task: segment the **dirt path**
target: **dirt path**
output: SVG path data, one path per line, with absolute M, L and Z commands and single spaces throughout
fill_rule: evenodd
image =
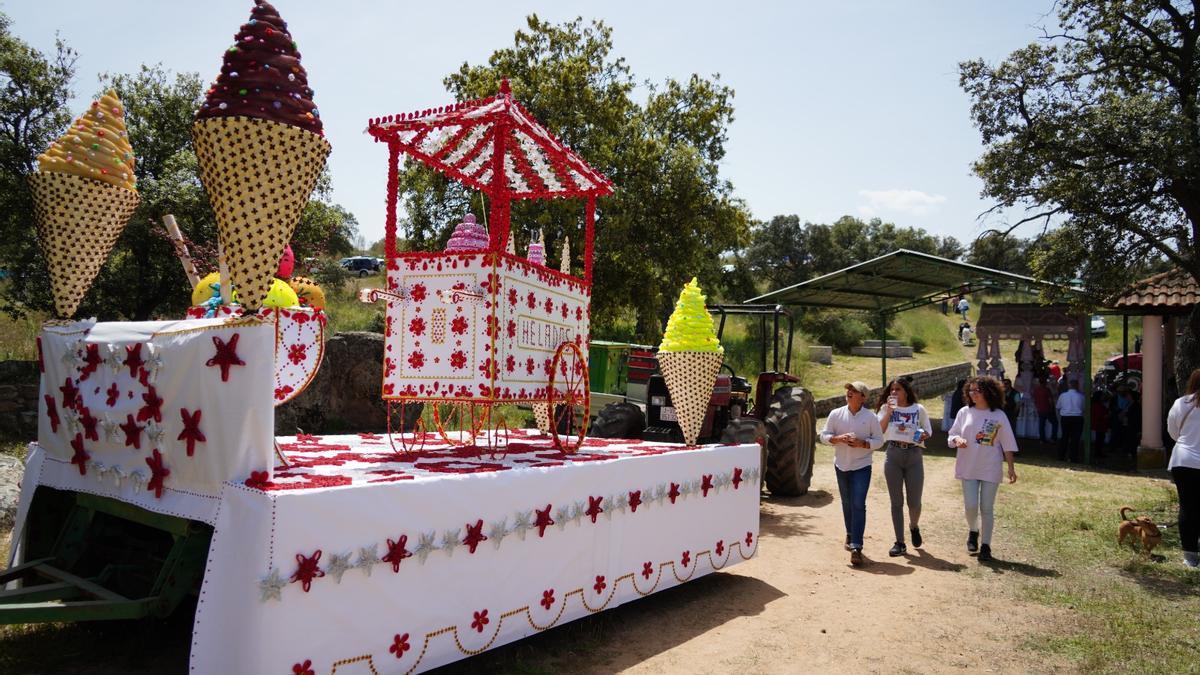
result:
M 1005 550 L 1004 489 L 999 494 L 994 550 L 998 563 L 985 568 L 965 552 L 960 486 L 953 478 L 953 458 L 927 456 L 923 522 L 924 548 L 900 559 L 887 557 L 893 539 L 881 455 L 877 455 L 869 496 L 865 551 L 870 563 L 862 569 L 852 568 L 843 545 L 844 530 L 830 454 L 820 451 L 813 479 L 814 491 L 799 499 L 763 501 L 759 557 L 730 570 L 615 610 L 609 627 L 591 649 L 531 660 L 552 669 L 598 673 L 723 672 L 785 673 L 804 672 L 936 672 L 962 670 L 1004 672 L 1050 672 L 1070 667 L 1028 649 L 1028 642 L 1057 622 L 1051 609 L 1019 600 L 1006 586 L 1021 576 L 1049 573 Z

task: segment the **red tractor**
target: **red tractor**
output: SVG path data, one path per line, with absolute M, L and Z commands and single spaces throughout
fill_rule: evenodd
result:
M 731 315 L 760 317 L 760 372 L 753 387 L 726 363 L 717 378 L 698 442 L 744 443 L 755 442 L 762 446 L 763 485 L 775 496 L 796 496 L 806 494 L 811 480 L 816 438 L 814 400 L 810 392 L 800 386 L 798 378 L 785 371 L 791 359 L 793 327 L 790 315 L 779 305 L 712 305 L 707 309 L 719 318 L 718 339 L 723 336 L 726 318 Z M 652 348 L 630 346 L 626 374 L 628 384 L 625 399 L 602 408 L 590 428 L 588 435 L 603 438 L 635 438 L 682 442 L 682 433 L 676 421 L 668 390 L 657 368 Z M 787 343 L 783 361 L 785 370 L 780 369 L 780 317 L 787 319 Z M 773 335 L 772 370 L 767 369 L 767 334 Z

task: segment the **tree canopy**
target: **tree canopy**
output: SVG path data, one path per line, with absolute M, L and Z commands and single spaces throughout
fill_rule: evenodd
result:
M 1098 302 L 1122 290 L 1148 262 L 1164 259 L 1200 280 L 1200 21 L 1195 3 L 1174 0 L 1065 0 L 1057 4 L 1057 26 L 1046 31 L 1044 39 L 1019 49 L 995 67 L 977 59 L 960 64 L 960 84 L 972 100 L 972 117 L 987 147 L 973 169 L 984 181 L 983 195 L 996 201 L 997 208 L 1025 207 L 1029 215 L 1012 226 L 1031 221 L 1041 222 L 1045 230 L 1042 245 L 1032 257 L 1032 271 L 1041 278 L 1061 282 L 1079 277 Z M 1176 375 L 1200 364 L 1200 311 L 1194 311 L 1177 353 Z

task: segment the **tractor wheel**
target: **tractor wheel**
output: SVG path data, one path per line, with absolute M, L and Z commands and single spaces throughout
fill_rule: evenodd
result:
M 786 387 L 775 392 L 765 423 L 768 435 L 768 457 L 765 474 L 767 487 L 772 494 L 780 496 L 800 496 L 807 492 L 812 476 L 816 436 L 814 400 L 810 392 L 800 387 Z
M 637 405 L 627 402 L 609 404 L 601 409 L 596 419 L 590 427 L 589 434 L 596 438 L 637 439 L 641 437 L 642 432 L 645 428 L 645 414 Z
M 764 478 L 767 472 L 768 458 L 768 439 L 767 430 L 763 422 L 753 417 L 740 417 L 731 420 L 722 433 L 720 443 L 725 444 L 742 444 L 757 443 L 761 448 L 760 476 Z M 760 488 L 763 480 L 760 478 Z

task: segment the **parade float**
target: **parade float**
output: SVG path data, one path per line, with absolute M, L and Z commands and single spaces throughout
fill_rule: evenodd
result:
M 38 179 L 52 186 L 38 193 L 39 233 L 53 275 L 59 318 L 46 324 L 37 342 L 42 379 L 38 441 L 30 446 L 10 561 L 0 580 L 0 622 L 90 620 L 165 615 L 196 593 L 190 670 L 200 673 L 405 673 L 427 670 L 694 579 L 752 557 L 758 547 L 760 449 L 757 444 L 698 446 L 586 437 L 586 368 L 596 199 L 612 191 L 612 185 L 518 105 L 505 85 L 493 98 L 372 120 L 367 131 L 389 149 L 384 397 L 398 406 L 431 404 L 432 423 L 381 434 L 273 437 L 274 405 L 301 390 L 320 364 L 323 317 L 315 308 L 269 306 L 280 258 L 330 150 L 291 34 L 272 6 L 258 0 L 197 116 L 193 133 L 203 181 L 212 201 L 227 264 L 216 282 L 199 283 L 193 317 L 176 321 L 106 322 L 73 319 L 75 308 L 137 200 L 132 184 L 97 179 L 89 167 Z M 487 228 L 467 218 L 445 253 L 397 252 L 396 203 L 399 157 L 403 152 L 488 196 Z M 548 267 L 544 251 L 520 258 L 511 247 L 510 201 L 559 197 L 584 200 L 583 264 Z M 691 329 L 675 336 L 678 354 L 696 353 L 698 372 L 679 359 L 680 381 L 710 389 L 713 352 Z M 63 146 L 89 144 L 91 128 L 120 121 L 120 103 L 101 99 Z M 501 403 L 527 403 L 539 411 L 539 429 L 507 429 L 492 412 Z M 132 169 L 127 143 L 110 151 L 103 176 Z

